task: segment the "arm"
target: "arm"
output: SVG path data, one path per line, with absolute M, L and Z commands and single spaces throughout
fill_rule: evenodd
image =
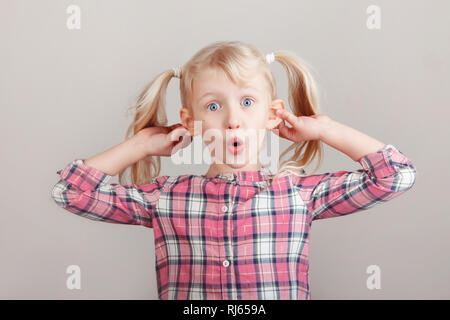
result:
M 163 186 L 169 176 L 162 176 L 155 179 L 154 183 L 137 186 L 133 184 L 128 185 L 108 184 L 107 183 L 111 176 L 85 164 L 84 159 L 78 159 L 73 161 L 63 169 L 57 172 L 60 176 L 62 180 L 55 184 L 52 190 L 52 197 L 58 206 L 78 215 L 93 220 L 114 223 L 140 225 L 151 228 L 153 227 L 153 223 L 154 211 Z
M 300 177 L 294 177 L 294 184 L 298 186 L 302 198 L 306 203 L 311 212 L 312 220 L 334 217 L 365 210 L 379 203 L 383 203 L 400 195 L 412 187 L 416 178 L 416 169 L 412 162 L 401 152 L 391 144 L 386 145 L 356 130 L 332 120 L 328 116 L 318 117 L 320 125 L 320 140 L 344 153 L 361 165 L 362 169 L 350 172 L 344 171 Z
M 318 119 L 320 128 L 319 133 L 319 139 L 323 142 L 345 154 L 355 161 L 359 161 L 364 156 L 382 149 L 385 145 L 385 144 L 363 133 L 341 123 L 337 122 L 325 115 L 321 115 Z
M 181 148 L 183 148 L 190 144 L 191 140 L 189 136 L 185 134 L 189 132 L 180 124 L 175 124 L 168 127 L 148 127 L 140 130 L 137 134 L 121 143 L 109 149 L 86 160 L 85 164 L 98 170 L 112 176 L 140 160 L 148 156 L 165 156 L 169 157 Z
M 52 197 L 57 205 L 73 213 L 90 219 L 113 223 L 138 224 L 148 227 L 152 227 L 152 219 L 155 207 L 160 194 L 160 190 L 168 176 L 158 177 L 153 183 L 139 186 L 133 184 L 129 185 L 107 184 L 109 179 L 120 171 L 149 154 L 153 151 L 144 145 L 149 137 L 138 134 L 114 147 L 88 159 L 78 159 L 67 165 L 64 169 L 57 172 L 61 179 L 52 189 Z
M 109 149 L 90 158 L 84 161 L 85 165 L 92 167 L 109 175 L 114 176 L 124 169 L 128 167 L 147 156 L 149 153 L 146 146 L 148 138 L 138 133 L 138 134 Z
M 312 220 L 336 217 L 365 210 L 377 204 L 385 202 L 401 195 L 412 187 L 416 179 L 416 168 L 407 157 L 392 145 L 387 145 L 380 150 L 366 155 L 358 161 L 363 168 L 355 171 L 342 171 L 301 177 L 293 176 L 294 183 L 299 189 L 300 195 L 310 211 Z

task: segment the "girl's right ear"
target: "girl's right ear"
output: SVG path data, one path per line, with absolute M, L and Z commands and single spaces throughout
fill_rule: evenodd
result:
M 180 111 L 180 118 L 183 126 L 187 129 L 188 129 L 190 136 L 194 136 L 194 121 L 193 116 L 189 108 L 183 107 Z

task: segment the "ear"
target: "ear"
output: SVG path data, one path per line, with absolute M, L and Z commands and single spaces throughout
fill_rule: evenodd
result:
M 193 115 L 190 109 L 186 107 L 182 107 L 180 111 L 180 118 L 183 126 L 187 129 L 188 129 L 190 135 L 193 136 L 194 136 L 194 122 Z
M 269 107 L 268 118 L 266 124 L 266 130 L 270 130 L 278 126 L 278 124 L 283 120 L 276 115 L 276 111 L 281 109 L 285 109 L 284 101 L 280 99 L 276 99 L 271 102 L 271 103 Z

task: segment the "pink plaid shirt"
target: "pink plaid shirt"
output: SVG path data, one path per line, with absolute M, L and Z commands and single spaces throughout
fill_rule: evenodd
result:
M 159 299 L 311 299 L 309 279 L 309 237 L 312 220 L 336 217 L 364 210 L 398 196 L 412 187 L 416 178 L 416 169 L 410 160 L 392 145 L 387 145 L 380 150 L 362 157 L 359 161 L 363 169 L 305 176 L 290 175 L 273 180 L 271 171 L 266 168 L 256 171 L 244 171 L 232 174 L 220 174 L 211 179 L 201 175 L 160 176 L 147 185 L 123 185 L 106 183 L 111 176 L 84 164 L 83 159 L 76 159 L 61 170 L 57 171 L 62 179 L 53 187 L 52 197 L 57 204 L 66 210 L 89 219 L 113 223 L 141 225 L 154 230 L 157 284 Z

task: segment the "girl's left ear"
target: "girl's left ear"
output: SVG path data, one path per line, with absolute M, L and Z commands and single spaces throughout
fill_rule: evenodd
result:
M 276 99 L 271 102 L 271 103 L 269 107 L 268 117 L 266 125 L 266 130 L 271 130 L 278 126 L 282 120 L 283 119 L 279 118 L 276 114 L 276 111 L 282 109 L 286 110 L 285 109 L 284 101 L 280 99 Z

